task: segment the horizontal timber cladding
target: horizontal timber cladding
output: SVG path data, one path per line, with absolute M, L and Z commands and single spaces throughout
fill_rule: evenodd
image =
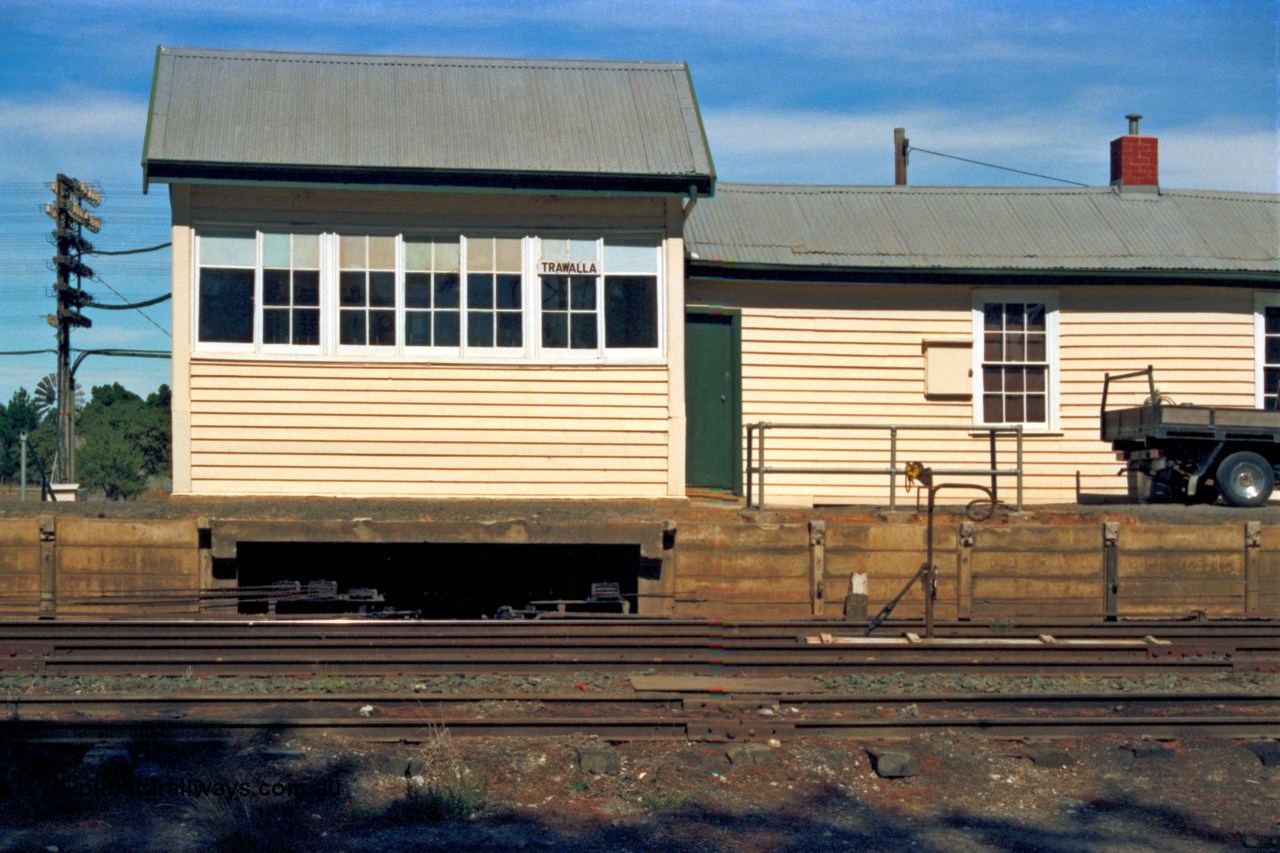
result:
M 1180 602 L 1186 610 L 1204 610 L 1209 615 L 1237 614 L 1246 611 L 1246 541 L 1244 524 L 1219 527 L 1154 527 L 1120 526 L 1117 539 L 1118 609 L 1122 615 L 1169 612 L 1171 602 Z
M 53 548 L 54 580 L 57 618 L 78 618 L 193 613 L 197 610 L 196 596 L 200 586 L 197 524 L 194 519 L 134 521 L 59 516 L 41 535 L 50 540 L 40 544 Z
M 668 387 L 666 366 L 528 365 L 427 365 L 196 359 L 191 361 L 191 466 L 193 494 L 403 496 L 666 497 L 668 473 Z
M 0 520 L 0 618 L 12 618 L 29 617 L 36 615 L 40 598 L 41 584 L 41 546 L 39 522 L 36 518 Z
M 1179 526 L 1118 523 L 1112 540 L 1104 523 L 1062 524 L 972 523 L 949 516 L 936 521 L 934 559 L 938 574 L 935 610 L 938 619 L 997 620 L 1064 617 L 1101 618 L 1107 609 L 1108 554 L 1116 560 L 1115 614 L 1123 616 L 1167 617 L 1199 610 L 1214 616 L 1280 616 L 1280 533 L 1255 523 Z M 926 559 L 927 527 L 922 523 L 846 523 L 829 521 L 809 523 L 680 523 L 677 528 L 673 564 L 674 616 L 730 619 L 819 617 L 840 620 L 853 574 L 867 575 L 867 612 L 873 615 L 910 583 Z M 923 590 L 918 581 L 909 588 L 894 612 L 895 618 L 923 618 Z
M 976 422 L 970 397 L 926 397 L 924 341 L 973 339 L 972 291 L 986 287 L 976 275 L 972 286 L 856 285 L 690 280 L 687 290 L 688 303 L 742 310 L 742 422 L 965 425 Z M 1098 440 L 1098 413 L 1104 374 L 1154 367 L 1158 389 L 1178 402 L 1254 407 L 1253 293 L 1249 288 L 1119 285 L 1057 286 L 1059 327 L 1058 391 L 1057 429 L 1024 437 L 1025 504 L 1075 502 L 1077 471 L 1082 493 L 1124 494 L 1127 486 L 1110 445 Z M 766 433 L 767 465 L 816 468 L 889 467 L 888 432 L 785 431 Z M 889 475 L 776 474 L 766 476 L 767 504 L 887 504 Z M 986 468 L 989 464 L 989 442 L 982 432 L 899 432 L 897 464 L 915 460 L 936 468 Z M 1148 395 L 1143 383 L 1123 383 L 1113 388 L 1109 406 L 1137 405 Z M 1011 438 L 999 440 L 999 467 L 1015 467 L 1015 444 Z M 1010 476 L 1000 481 L 1000 498 L 1012 503 L 1016 481 Z M 942 492 L 939 502 L 969 501 L 978 493 Z M 914 503 L 916 495 L 904 493 L 900 477 L 896 485 L 898 505 Z M 984 483 L 984 478 L 949 476 L 948 481 Z
M 748 619 L 802 618 L 812 613 L 809 586 L 809 532 L 807 524 L 743 524 L 736 521 L 723 523 L 684 523 L 677 526 L 674 555 L 674 617 L 679 618 Z

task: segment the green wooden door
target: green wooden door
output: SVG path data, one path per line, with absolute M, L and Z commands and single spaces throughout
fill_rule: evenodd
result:
M 689 309 L 686 315 L 685 351 L 687 428 L 686 479 L 689 486 L 724 489 L 740 495 L 742 488 L 741 442 L 740 311 Z

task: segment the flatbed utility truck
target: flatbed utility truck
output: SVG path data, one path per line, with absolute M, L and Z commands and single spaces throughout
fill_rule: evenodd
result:
M 1105 375 L 1100 415 L 1102 439 L 1111 443 L 1119 459 L 1126 463 L 1130 496 L 1142 501 L 1176 499 L 1191 503 L 1212 503 L 1220 496 L 1230 506 L 1255 507 L 1267 504 L 1276 483 L 1276 467 L 1280 460 L 1280 411 L 1174 403 L 1157 391 L 1151 365 L 1144 370 Z M 1140 406 L 1107 410 L 1110 383 L 1144 376 L 1147 380 L 1150 397 Z

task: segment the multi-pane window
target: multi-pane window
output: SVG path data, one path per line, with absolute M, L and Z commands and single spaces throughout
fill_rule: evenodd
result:
M 201 236 L 197 305 L 198 313 L 198 339 L 203 342 L 235 344 L 252 344 L 254 340 L 254 304 L 256 261 L 256 239 L 254 234 L 211 234 Z
M 541 244 L 540 284 L 541 296 L 541 347 L 553 350 L 597 350 L 599 343 L 599 323 L 597 295 L 598 282 L 597 243 L 593 240 L 563 239 L 542 239 Z
M 1047 424 L 1049 392 L 1049 338 L 1047 305 L 1042 302 L 984 302 L 983 309 L 982 349 L 982 402 L 984 423 L 1002 423 Z
M 603 241 L 605 345 L 606 349 L 645 349 L 658 347 L 657 246 L 652 240 L 630 240 L 607 238 Z
M 271 345 L 319 346 L 320 341 L 320 283 L 319 234 L 263 233 L 262 317 L 262 343 Z
M 339 240 L 339 343 L 345 345 L 396 346 L 396 238 L 392 236 L 343 236 Z
M 544 239 L 540 241 L 541 345 L 544 350 L 612 351 L 653 349 L 659 347 L 658 324 L 658 246 L 655 240 L 608 238 L 602 240 Z
M 518 238 L 491 237 L 467 238 L 466 346 L 470 348 L 518 348 L 523 346 L 522 273 L 523 265 L 522 240 Z
M 661 240 L 657 237 L 551 237 L 454 234 L 450 236 L 345 233 L 199 232 L 196 236 L 196 347 L 202 351 L 283 353 L 332 356 L 594 360 L 659 358 L 662 348 Z
M 405 308 L 405 345 L 409 347 L 457 347 L 460 343 L 460 253 L 458 240 L 405 238 L 404 304 Z
M 1268 305 L 1263 308 L 1263 363 L 1262 367 L 1263 381 L 1263 408 L 1269 411 L 1280 411 L 1280 306 Z

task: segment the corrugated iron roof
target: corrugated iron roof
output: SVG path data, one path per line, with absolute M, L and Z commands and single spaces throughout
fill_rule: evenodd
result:
M 673 187 L 697 185 L 703 195 L 714 189 L 714 171 L 686 64 L 679 62 L 619 62 L 350 55 L 213 50 L 159 47 L 142 165 L 152 180 L 210 177 L 264 179 L 294 176 L 319 181 L 332 174 L 377 179 L 382 172 L 401 177 L 421 171 L 446 180 L 450 174 L 612 176 L 635 179 L 660 177 Z
M 1110 187 L 1062 188 L 843 186 L 801 186 L 719 183 L 715 198 L 698 202 L 686 225 L 686 247 L 695 261 L 770 267 L 1030 270 L 1263 272 L 1280 274 L 1280 195 L 1164 189 L 1160 193 L 1122 192 Z

